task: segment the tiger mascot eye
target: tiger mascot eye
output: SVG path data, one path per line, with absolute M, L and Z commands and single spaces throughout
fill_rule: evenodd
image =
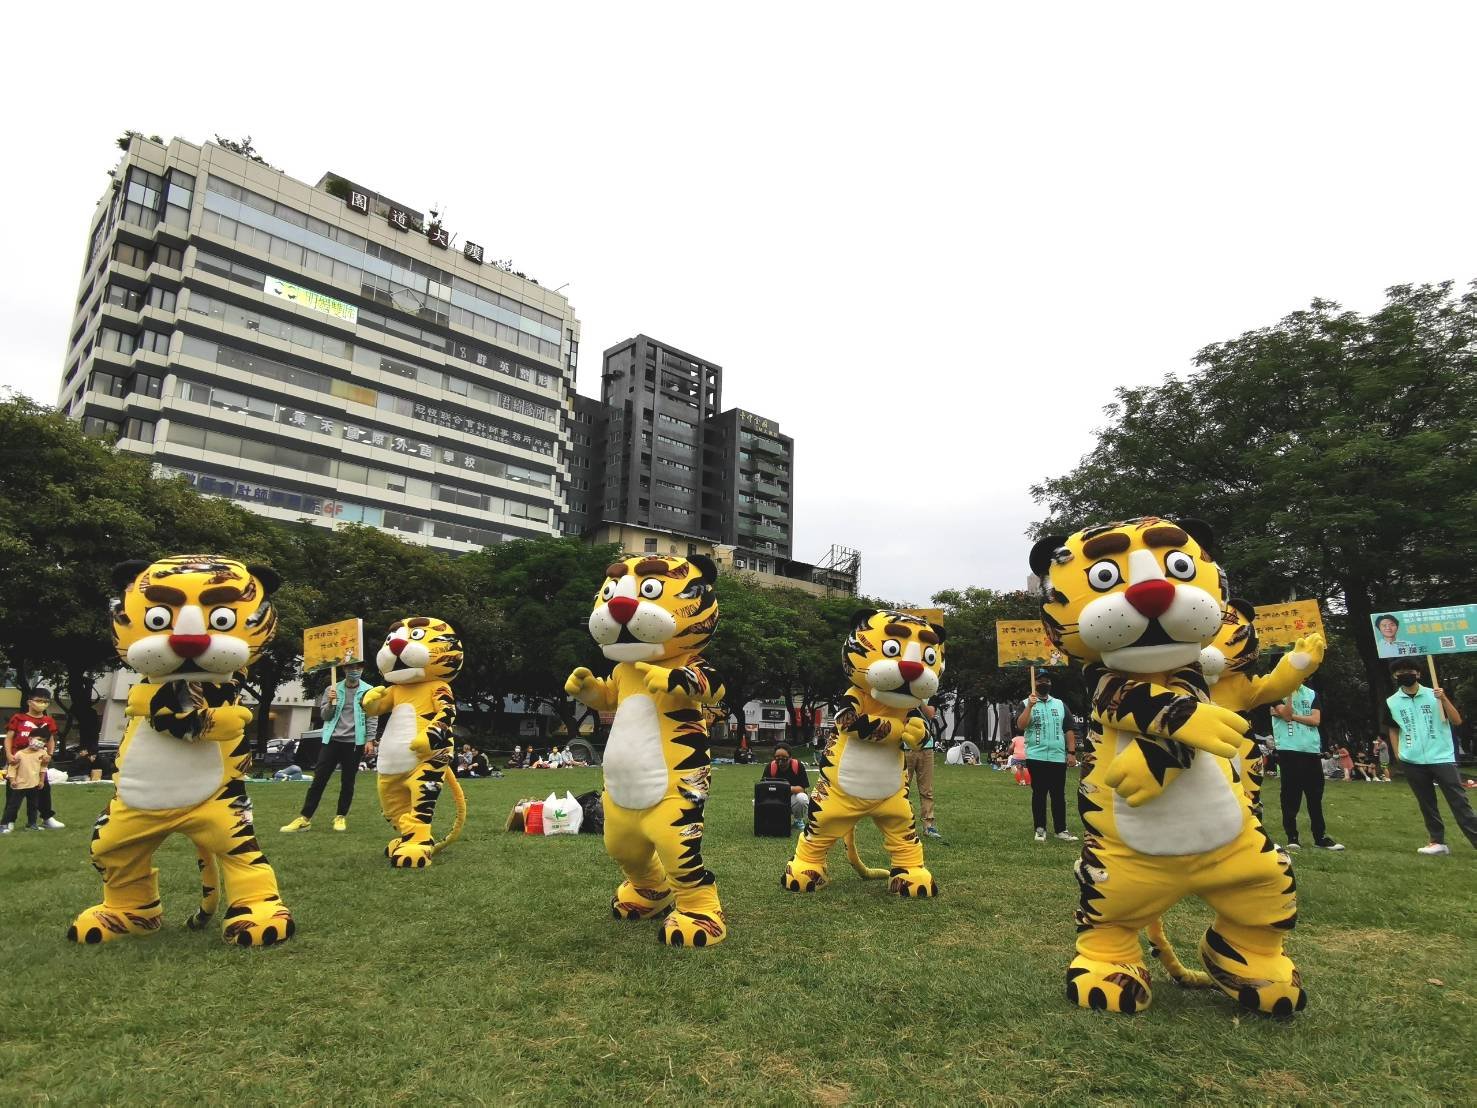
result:
M 713 873 L 706 867 L 702 854 L 704 808 L 711 784 L 706 709 L 722 701 L 724 690 L 718 675 L 701 656 L 717 625 L 716 566 L 707 556 L 630 556 L 609 566 L 588 621 L 589 632 L 614 667 L 610 678 L 598 678 L 585 666 L 573 670 L 565 685 L 566 692 L 595 710 L 615 712 L 603 760 L 605 847 L 624 876 L 610 904 L 616 919 L 641 920 L 667 915 L 659 938 L 669 946 L 711 946 L 727 938 L 727 926 Z
M 244 730 L 253 713 L 243 706 L 239 678 L 276 633 L 276 615 L 268 597 L 280 584 L 276 572 L 217 555 L 179 555 L 154 562 L 126 561 L 113 570 L 121 595 L 112 607 L 112 630 L 118 657 L 143 679 L 130 690 L 113 797 L 95 824 L 90 856 L 104 883 L 104 902 L 80 913 L 67 931 L 69 940 L 96 943 L 158 931 L 163 920 L 154 852 L 174 832 L 187 836 L 195 844 L 203 886 L 200 907 L 186 922 L 193 929 L 203 929 L 218 906 L 222 876 L 229 903 L 224 915 L 224 939 L 245 946 L 268 946 L 294 935 L 295 923 L 280 897 L 275 875 L 258 845 L 244 779 L 251 748 Z
M 380 729 L 376 766 L 382 813 L 398 834 L 386 847 L 385 854 L 395 868 L 423 868 L 431 864 L 432 858 L 460 835 L 466 816 L 465 797 L 452 769 L 456 700 L 449 683 L 460 672 L 463 661 L 462 643 L 450 625 L 436 618 L 413 616 L 393 622 L 375 659 L 386 684 L 366 692 L 361 705 L 369 715 L 388 715 Z M 451 791 L 456 808 L 454 825 L 445 838 L 437 841 L 431 828 L 435 808 L 443 785 Z
M 1296 919 L 1295 884 L 1287 856 L 1274 849 L 1238 780 L 1237 763 L 1247 725 L 1235 711 L 1212 703 L 1199 665 L 1202 652 L 1219 634 L 1228 597 L 1224 576 L 1208 551 L 1213 538 L 1203 525 L 1148 517 L 1043 539 L 1031 550 L 1031 569 L 1044 583 L 1043 623 L 1052 642 L 1082 665 L 1092 700 L 1093 751 L 1085 760 L 1078 801 L 1085 834 L 1076 873 L 1081 891 L 1076 955 L 1067 972 L 1067 997 L 1082 1006 L 1134 1013 L 1151 1003 L 1149 976 L 1137 933 L 1147 927 L 1165 964 L 1178 960 L 1161 946 L 1160 916 L 1190 893 L 1208 902 L 1217 915 L 1201 941 L 1200 956 L 1212 982 L 1246 1008 L 1285 1016 L 1307 1003 L 1298 970 L 1282 950 Z
M 845 840 L 853 864 L 865 878 L 874 875 L 858 860 L 852 835 L 857 822 L 869 816 L 881 831 L 891 862 L 889 890 L 900 897 L 930 897 L 938 895 L 937 882 L 924 865 L 924 854 L 908 796 L 903 750 L 920 748 L 928 733 L 922 707 L 938 690 L 944 666 L 944 630 L 918 617 L 894 611 L 858 611 L 842 652 L 843 668 L 851 684 L 835 721 L 835 732 L 819 758 L 819 776 L 796 851 L 781 876 L 781 886 L 790 891 L 815 891 L 828 881 L 826 855 L 839 837 Z

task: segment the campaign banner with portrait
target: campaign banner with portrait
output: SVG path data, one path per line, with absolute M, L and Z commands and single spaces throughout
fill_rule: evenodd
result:
M 1067 657 L 1049 641 L 1042 623 L 1039 619 L 1019 621 L 996 621 L 998 665 L 1002 668 L 1034 666 L 1063 666 L 1069 663 Z
M 1378 655 L 1382 658 L 1448 654 L 1477 651 L 1477 605 L 1468 604 L 1409 610 L 1390 610 L 1373 614 L 1371 620 Z
M 1297 640 L 1315 633 L 1326 635 L 1318 602 L 1314 600 L 1299 600 L 1276 604 L 1255 605 L 1255 626 L 1259 645 L 1264 648 L 1274 648 L 1291 647 Z

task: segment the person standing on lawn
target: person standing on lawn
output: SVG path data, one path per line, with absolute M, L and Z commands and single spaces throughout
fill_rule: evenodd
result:
M 336 816 L 333 821 L 334 831 L 346 831 L 346 818 L 352 804 L 356 775 L 366 743 L 375 739 L 379 720 L 363 711 L 362 700 L 372 686 L 361 680 L 363 666 L 359 663 L 347 663 L 344 667 L 344 679 L 326 689 L 319 701 L 319 710 L 325 722 L 319 759 L 300 815 L 280 830 L 286 834 L 310 829 L 312 817 L 335 767 L 340 771 L 340 786 Z
M 919 798 L 924 833 L 933 838 L 941 838 L 935 822 L 933 786 L 937 709 L 931 704 L 922 707 L 928 727 L 927 736 L 921 746 L 915 749 L 905 749 L 904 762 L 909 784 L 916 792 Z
M 33 740 L 40 740 L 42 744 L 40 761 L 41 772 L 36 794 L 27 798 L 28 805 L 33 799 L 39 811 L 40 827 L 47 830 L 62 830 L 66 826 L 56 818 L 52 802 L 51 786 L 46 772 L 54 756 L 58 727 L 55 719 L 47 713 L 52 696 L 47 688 L 35 688 L 27 700 L 27 712 L 12 714 L 6 726 L 4 745 L 7 762 L 19 752 L 32 746 Z M 13 822 L 14 814 L 0 822 L 7 830 Z
M 1306 801 L 1314 844 L 1320 848 L 1340 852 L 1345 848 L 1327 834 L 1322 804 L 1326 779 L 1321 754 L 1321 702 L 1318 692 L 1301 684 L 1287 699 L 1271 706 L 1271 724 L 1278 757 L 1282 816 L 1286 850 L 1300 851 L 1297 816 Z
M 1398 659 L 1391 668 L 1398 689 L 1387 700 L 1390 742 L 1415 795 L 1431 841 L 1416 852 L 1425 855 L 1450 855 L 1436 798 L 1437 786 L 1445 794 L 1448 806 L 1470 843 L 1477 848 L 1477 816 L 1472 812 L 1457 771 L 1451 727 L 1462 723 L 1461 715 L 1441 687 L 1424 687 L 1420 681 L 1420 669 L 1412 659 Z
M 1031 800 L 1035 842 L 1046 841 L 1046 806 L 1049 797 L 1056 838 L 1065 841 L 1076 841 L 1077 837 L 1069 832 L 1066 825 L 1065 784 L 1067 768 L 1076 765 L 1075 751 L 1076 737 L 1075 726 L 1063 702 L 1051 696 L 1051 679 L 1045 672 L 1036 678 L 1035 691 L 1030 694 L 1015 726 L 1024 731 L 1027 770 L 1029 774 L 1032 792 Z

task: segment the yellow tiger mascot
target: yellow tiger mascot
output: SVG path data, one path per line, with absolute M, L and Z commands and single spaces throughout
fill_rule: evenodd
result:
M 280 897 L 275 874 L 259 847 L 243 778 L 251 758 L 245 728 L 253 714 L 243 706 L 237 676 L 255 662 L 276 631 L 276 614 L 268 598 L 280 583 L 276 572 L 217 555 L 180 555 L 153 562 L 124 562 L 114 569 L 114 583 L 123 591 L 112 607 L 112 631 L 118 656 L 144 679 L 130 691 L 113 798 L 94 825 L 90 858 L 105 882 L 103 902 L 82 912 L 68 929 L 68 939 L 89 944 L 158 931 L 163 920 L 154 852 L 171 833 L 183 833 L 195 843 L 203 884 L 201 906 L 186 922 L 193 929 L 203 929 L 218 905 L 221 870 L 228 898 L 223 938 L 243 946 L 267 946 L 293 936 L 296 924 Z
M 667 913 L 660 939 L 670 946 L 710 946 L 725 940 L 728 931 L 714 876 L 702 858 L 703 821 L 711 774 L 705 709 L 723 699 L 723 683 L 700 654 L 717 628 L 716 566 L 707 556 L 667 557 L 630 556 L 609 566 L 587 625 L 606 658 L 616 663 L 610 678 L 596 678 L 587 667 L 576 668 L 565 683 L 566 692 L 594 710 L 615 712 L 604 756 L 604 839 L 607 852 L 625 875 L 610 904 L 616 919 L 644 920 Z
M 1209 528 L 1148 517 L 1040 540 L 1031 552 L 1031 570 L 1044 581 L 1043 623 L 1056 646 L 1084 665 L 1098 736 L 1078 793 L 1085 838 L 1076 873 L 1081 891 L 1076 955 L 1067 972 L 1067 997 L 1082 1006 L 1134 1013 L 1149 1006 L 1152 990 L 1138 935 L 1185 895 L 1196 894 L 1217 912 L 1200 945 L 1201 958 L 1214 984 L 1252 1010 L 1287 1016 L 1307 1003 L 1299 973 L 1282 948 L 1296 920 L 1295 884 L 1288 858 L 1273 848 L 1236 779 L 1235 763 L 1248 725 L 1235 711 L 1211 703 L 1198 665 L 1201 650 L 1219 633 L 1228 596 L 1224 576 L 1209 554 Z
M 465 797 L 452 769 L 456 704 L 449 682 L 462 670 L 462 645 L 453 628 L 442 620 L 414 615 L 392 623 L 375 660 L 387 685 L 366 691 L 361 705 L 369 715 L 389 715 L 380 728 L 377 759 L 378 787 L 383 814 L 398 834 L 384 849 L 395 868 L 425 868 L 435 855 L 460 835 L 466 816 Z M 437 841 L 432 830 L 433 813 L 443 785 L 450 790 L 457 810 L 453 826 L 445 838 Z
M 843 649 L 843 668 L 851 684 L 836 719 L 835 732 L 822 754 L 805 827 L 780 882 L 789 891 L 815 891 L 827 882 L 826 854 L 840 837 L 854 855 L 853 829 L 862 818 L 870 817 L 881 830 L 891 862 L 889 891 L 904 897 L 937 896 L 938 884 L 924 865 L 924 854 L 908 796 L 902 750 L 919 748 L 928 735 L 921 707 L 937 692 L 944 667 L 944 631 L 923 619 L 894 611 L 858 611 Z

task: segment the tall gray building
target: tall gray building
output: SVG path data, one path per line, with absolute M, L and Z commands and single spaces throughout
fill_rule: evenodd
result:
M 574 480 L 567 465 L 580 325 L 565 298 L 495 264 L 471 241 L 461 242 L 437 219 L 330 173 L 314 187 L 216 144 L 158 143 L 134 136 L 94 214 L 59 396 L 60 407 L 90 432 L 118 437 L 118 448 L 150 456 L 163 473 L 182 476 L 202 492 L 230 497 L 269 517 L 327 525 L 352 520 L 441 548 L 461 551 L 513 537 L 558 534 Z

